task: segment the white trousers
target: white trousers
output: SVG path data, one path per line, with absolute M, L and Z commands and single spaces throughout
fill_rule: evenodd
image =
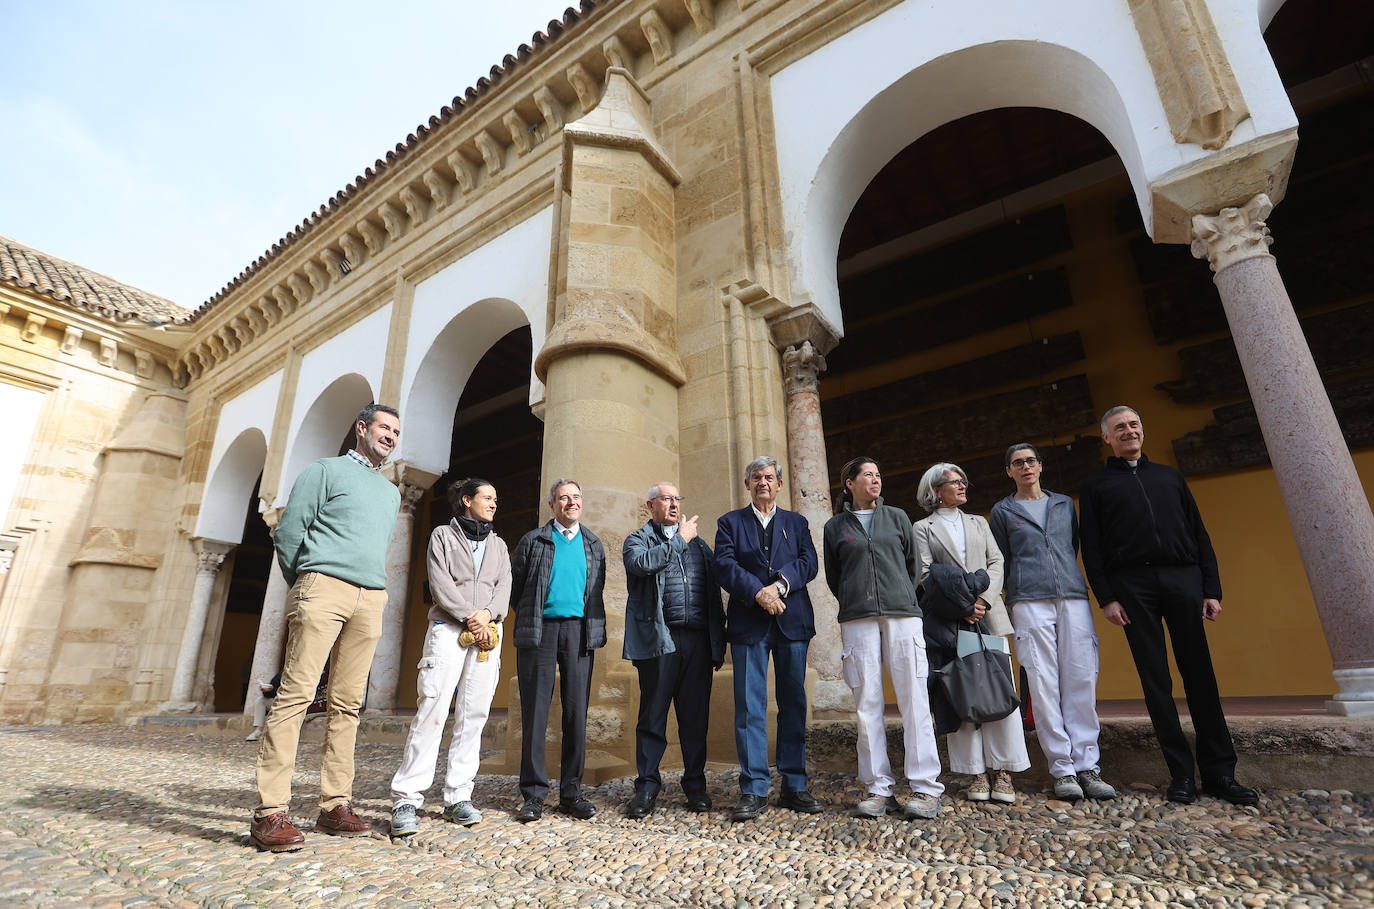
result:
M 1100 722 L 1094 705 L 1099 666 L 1099 648 L 1089 603 L 1085 598 L 1053 601 L 1028 601 L 1016 603 L 1012 611 L 1017 659 L 1027 672 L 1037 737 L 1054 779 L 1089 770 L 1098 771 Z
M 1028 769 L 1030 765 L 1020 713 L 1017 709 L 1005 718 L 976 727 L 973 723 L 965 722 L 946 738 L 951 771 L 964 774 L 982 774 L 990 769 L 1017 772 Z
M 945 787 L 937 781 L 940 767 L 927 691 L 928 666 L 921 618 L 892 616 L 858 619 L 841 623 L 843 677 L 853 690 L 857 713 L 858 777 L 869 794 L 888 796 L 895 794 L 884 723 L 885 694 L 883 676 L 884 665 L 892 680 L 904 729 L 905 773 L 913 792 L 939 796 Z
M 421 807 L 434 778 L 441 737 L 451 703 L 456 703 L 443 792 L 444 805 L 470 800 L 480 760 L 481 739 L 500 674 L 500 650 L 493 648 L 485 662 L 478 661 L 478 647 L 461 647 L 457 641 L 462 625 L 446 623 L 430 625 L 419 664 L 417 711 L 410 728 L 401 765 L 390 784 L 395 805 L 408 804 Z

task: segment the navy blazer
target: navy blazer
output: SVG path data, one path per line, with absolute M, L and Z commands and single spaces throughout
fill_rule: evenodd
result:
M 717 581 L 728 593 L 726 637 L 730 644 L 753 644 L 763 640 L 774 618 L 762 609 L 753 598 L 759 589 L 781 577 L 788 584 L 789 594 L 784 600 L 786 608 L 776 619 L 780 631 L 788 640 L 805 641 L 815 636 L 814 612 L 806 585 L 817 576 L 819 562 L 807 521 L 800 513 L 775 508 L 771 559 L 766 559 L 759 545 L 757 521 L 750 505 L 721 516 L 718 520 L 715 541 L 715 564 Z

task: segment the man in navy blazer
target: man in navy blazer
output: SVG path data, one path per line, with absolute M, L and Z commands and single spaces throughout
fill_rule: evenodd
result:
M 823 811 L 820 803 L 808 792 L 805 750 L 806 699 L 805 678 L 809 641 L 815 634 L 813 609 L 806 586 L 818 573 L 818 557 L 804 516 L 776 507 L 775 499 L 782 486 L 782 472 L 775 459 L 763 455 L 746 466 L 744 482 L 752 504 L 719 517 L 715 540 L 715 567 L 718 581 L 728 593 L 726 637 L 733 657 L 736 741 L 740 764 L 740 797 L 731 819 L 738 822 L 756 818 L 766 804 L 770 783 L 766 721 L 768 660 L 771 654 L 775 667 L 777 714 L 776 765 L 783 781 L 779 805 L 808 815 Z

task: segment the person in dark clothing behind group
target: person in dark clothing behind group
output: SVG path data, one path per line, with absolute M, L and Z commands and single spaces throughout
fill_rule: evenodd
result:
M 1173 698 L 1163 627 L 1166 623 L 1197 738 L 1197 761 L 1206 794 L 1242 805 L 1256 805 L 1259 794 L 1235 780 L 1236 755 L 1220 701 L 1203 622 L 1220 617 L 1222 593 L 1216 556 L 1196 504 L 1179 470 L 1151 462 L 1143 453 L 1144 425 L 1133 407 L 1114 406 L 1101 419 L 1102 437 L 1114 451 L 1107 464 L 1084 483 L 1080 495 L 1082 549 L 1088 581 L 1108 621 L 1123 627 L 1137 668 L 1150 716 L 1172 778 L 1165 797 L 1179 803 L 1195 802 L 1194 757 L 1185 738 Z
M 663 782 L 658 768 L 667 746 L 666 730 L 669 705 L 675 705 L 684 769 L 681 782 L 689 811 L 708 812 L 712 806 L 706 787 L 705 769 L 712 673 L 723 665 L 725 650 L 725 622 L 720 588 L 716 582 L 711 549 L 698 537 L 698 515 L 681 521 L 682 498 L 676 486 L 665 481 L 650 488 L 646 496 L 651 520 L 627 537 L 622 548 L 627 587 L 626 620 L 623 657 L 634 662 L 640 681 L 640 700 L 636 736 L 637 775 L 634 795 L 624 811 L 629 818 L 642 818 L 652 812 Z

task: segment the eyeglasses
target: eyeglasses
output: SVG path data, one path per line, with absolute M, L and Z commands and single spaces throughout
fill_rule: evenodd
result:
M 1033 467 L 1040 463 L 1040 458 L 1033 456 L 1011 460 L 1011 466 L 1016 469 L 1020 469 L 1024 467 Z
M 937 486 L 957 486 L 967 488 L 968 482 L 963 479 L 950 479 L 941 481 Z
M 660 495 L 655 497 L 655 499 L 667 503 L 674 503 L 681 504 L 686 500 L 681 496 Z

